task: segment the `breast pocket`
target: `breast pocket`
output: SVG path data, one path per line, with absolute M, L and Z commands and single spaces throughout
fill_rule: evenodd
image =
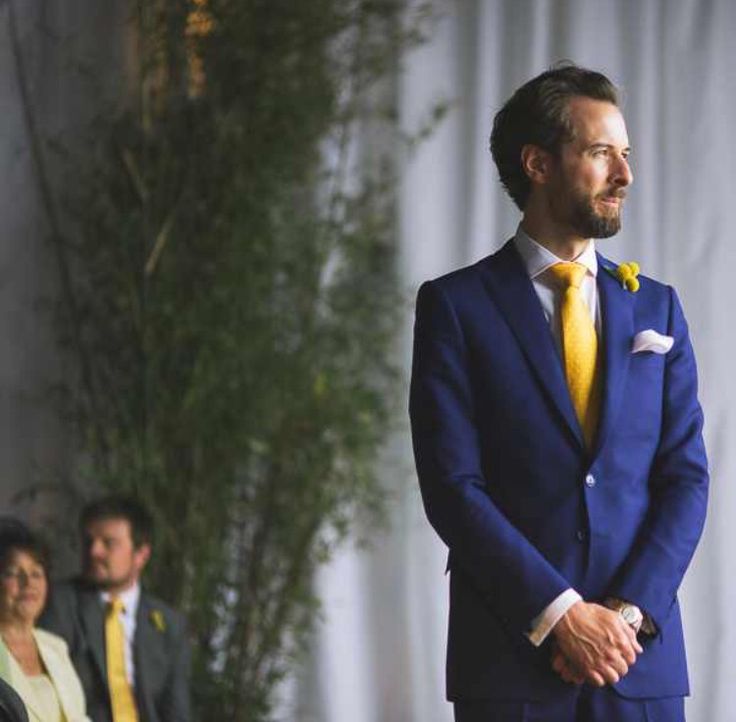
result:
M 623 434 L 640 438 L 651 438 L 656 443 L 660 433 L 664 380 L 665 355 L 648 351 L 631 354 L 629 370 L 623 396 L 619 421 L 619 427 Z

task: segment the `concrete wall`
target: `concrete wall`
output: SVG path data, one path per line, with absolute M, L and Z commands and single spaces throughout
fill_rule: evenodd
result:
M 72 170 L 52 148 L 55 143 L 74 151 L 83 141 L 91 120 L 106 105 L 125 95 L 123 80 L 130 47 L 127 14 L 133 10 L 121 0 L 0 0 L 0 231 L 0 514 L 13 513 L 37 523 L 56 510 L 54 497 L 46 491 L 34 500 L 17 498 L 35 486 L 57 483 L 68 471 L 70 432 L 57 413 L 53 390 L 63 378 L 73 378 L 70 365 L 59 352 L 53 311 L 58 301 L 58 274 L 46 205 L 42 197 L 19 75 L 19 54 L 24 68 L 30 108 L 36 122 L 49 175 L 53 202 L 60 206 L 63 186 L 74 180 Z

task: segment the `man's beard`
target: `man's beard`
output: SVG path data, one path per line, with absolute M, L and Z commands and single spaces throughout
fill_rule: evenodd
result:
M 83 576 L 88 584 L 93 587 L 103 591 L 126 585 L 130 580 L 132 575 L 129 574 L 124 576 L 115 578 L 111 576 L 105 575 L 101 577 L 98 575 L 94 574 L 91 567 L 86 567 L 83 573 Z
M 92 577 L 88 575 L 86 578 L 88 583 L 92 586 L 98 589 L 105 591 L 117 585 L 116 581 L 110 578 L 102 579 Z
M 603 215 L 596 212 L 588 198 L 578 197 L 573 199 L 570 224 L 581 237 L 588 238 L 608 238 L 616 234 L 621 229 L 621 204 L 620 202 L 616 212 L 610 215 Z M 619 193 L 612 193 L 608 195 L 619 197 L 623 201 L 624 196 Z

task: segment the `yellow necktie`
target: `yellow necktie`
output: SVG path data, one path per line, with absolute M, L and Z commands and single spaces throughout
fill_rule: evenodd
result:
M 580 291 L 580 286 L 586 272 L 586 267 L 578 263 L 570 262 L 561 262 L 551 267 L 551 271 L 560 282 L 563 289 L 562 301 L 560 306 L 563 356 L 566 379 L 575 411 L 584 434 L 586 445 L 591 449 L 597 426 L 600 404 L 597 377 L 597 361 L 598 339 L 588 307 Z
M 124 608 L 123 602 L 118 598 L 112 598 L 108 604 L 106 613 L 105 624 L 106 655 L 108 683 L 111 702 L 113 722 L 138 722 L 138 716 L 132 689 L 128 681 L 125 659 L 125 640 L 124 631 L 120 614 Z

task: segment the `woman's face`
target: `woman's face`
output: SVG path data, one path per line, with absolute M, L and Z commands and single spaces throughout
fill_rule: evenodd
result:
M 0 620 L 21 622 L 33 624 L 39 617 L 44 607 L 46 601 L 48 585 L 44 568 L 33 556 L 21 549 L 11 552 L 7 562 L 0 572 Z

